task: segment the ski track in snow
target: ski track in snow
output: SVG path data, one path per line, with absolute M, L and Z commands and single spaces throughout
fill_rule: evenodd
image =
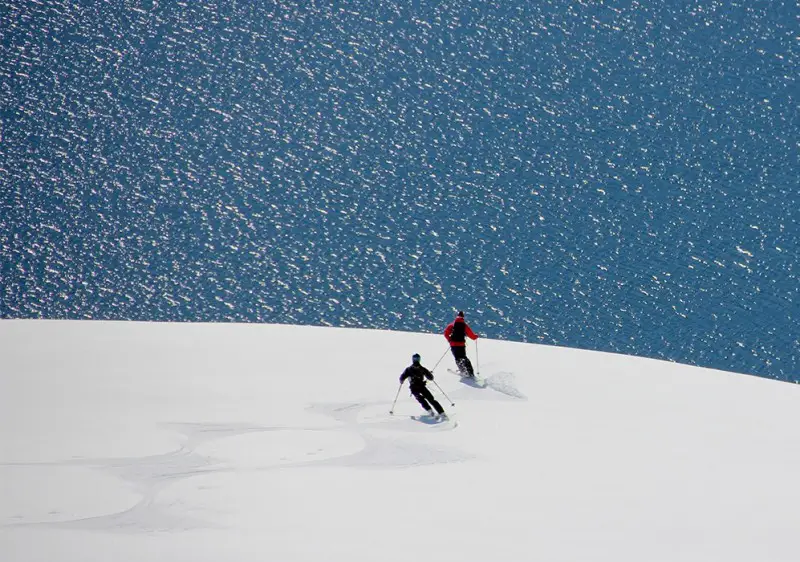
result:
M 447 373 L 455 377 L 458 377 L 463 385 L 480 390 L 489 389 L 494 391 L 502 396 L 496 394 L 488 395 L 479 395 L 469 394 L 470 398 L 495 400 L 508 398 L 518 400 L 527 400 L 527 397 L 516 386 L 514 373 L 506 371 L 500 371 L 492 372 L 487 375 L 484 368 L 484 374 L 478 373 L 476 379 L 472 379 L 458 375 L 455 371 L 448 369 Z M 459 396 L 468 396 L 465 393 L 458 391 L 453 394 Z
M 520 391 L 519 391 L 514 382 L 514 374 L 510 372 L 500 371 L 485 378 L 486 383 L 488 387 L 502 394 L 512 398 L 525 400 L 528 398 Z
M 174 501 L 170 503 L 159 502 L 160 493 L 178 482 L 199 476 L 228 473 L 278 470 L 306 467 L 344 467 L 369 469 L 402 468 L 468 461 L 476 456 L 452 447 L 421 441 L 418 436 L 454 430 L 459 425 L 450 407 L 451 419 L 444 422 L 423 423 L 410 417 L 420 412 L 413 398 L 410 404 L 401 402 L 391 416 L 387 402 L 320 403 L 307 406 L 306 411 L 334 420 L 339 426 L 326 425 L 294 427 L 252 425 L 237 423 L 162 423 L 161 429 L 180 433 L 186 440 L 179 449 L 158 455 L 122 458 L 89 458 L 50 462 L 0 464 L 0 472 L 17 468 L 44 468 L 42 479 L 50 478 L 65 469 L 82 469 L 91 473 L 83 476 L 94 481 L 99 471 L 115 479 L 140 498 L 133 505 L 119 512 L 98 514 L 50 512 L 47 517 L 15 515 L 0 521 L 0 528 L 30 526 L 79 529 L 123 533 L 146 533 L 162 531 L 185 531 L 219 526 L 193 516 Z M 489 387 L 502 393 L 489 398 L 501 400 L 518 393 L 509 381 L 509 373 L 497 373 L 486 379 Z M 275 446 L 267 436 L 281 434 L 278 444 L 290 437 L 293 442 L 301 442 L 300 447 L 285 453 L 286 447 Z M 480 391 L 460 389 L 450 393 L 460 399 L 488 399 Z M 255 451 L 255 463 L 239 458 L 225 458 L 227 451 Z M 257 451 L 276 451 L 279 457 L 260 459 Z

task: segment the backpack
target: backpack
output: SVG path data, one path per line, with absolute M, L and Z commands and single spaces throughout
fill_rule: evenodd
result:
M 450 337 L 451 341 L 461 342 L 465 342 L 466 334 L 466 323 L 462 321 L 457 321 L 459 322 L 454 322 L 453 329 Z

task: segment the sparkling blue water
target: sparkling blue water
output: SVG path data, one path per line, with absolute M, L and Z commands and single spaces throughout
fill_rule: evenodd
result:
M 21 0 L 0 7 L 0 317 L 271 322 L 439 332 L 461 307 L 476 330 L 490 337 L 635 354 L 789 380 L 800 380 L 798 117 L 798 5 L 790 1 L 607 2 L 434 1 L 271 2 L 41 1 Z

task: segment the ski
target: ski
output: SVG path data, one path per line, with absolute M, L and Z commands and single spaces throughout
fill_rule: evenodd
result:
M 480 387 L 482 388 L 487 386 L 486 380 L 477 376 L 478 375 L 472 376 L 466 375 L 453 369 L 447 368 L 446 370 L 450 373 L 460 377 L 463 383 L 473 386 Z
M 410 415 L 409 418 L 413 420 L 430 426 L 443 427 L 449 427 L 453 428 L 457 427 L 458 423 L 451 415 L 445 414 L 444 417 L 433 416 L 426 414 L 420 415 Z

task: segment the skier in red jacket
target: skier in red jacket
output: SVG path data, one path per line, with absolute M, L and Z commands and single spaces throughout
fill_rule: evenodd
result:
M 466 346 L 465 341 L 467 336 L 473 340 L 477 340 L 479 336 L 475 334 L 468 324 L 464 321 L 464 311 L 459 311 L 457 316 L 454 321 L 447 326 L 444 332 L 444 336 L 448 341 L 459 372 L 463 376 L 475 377 L 473 367 L 469 359 L 466 354 Z

